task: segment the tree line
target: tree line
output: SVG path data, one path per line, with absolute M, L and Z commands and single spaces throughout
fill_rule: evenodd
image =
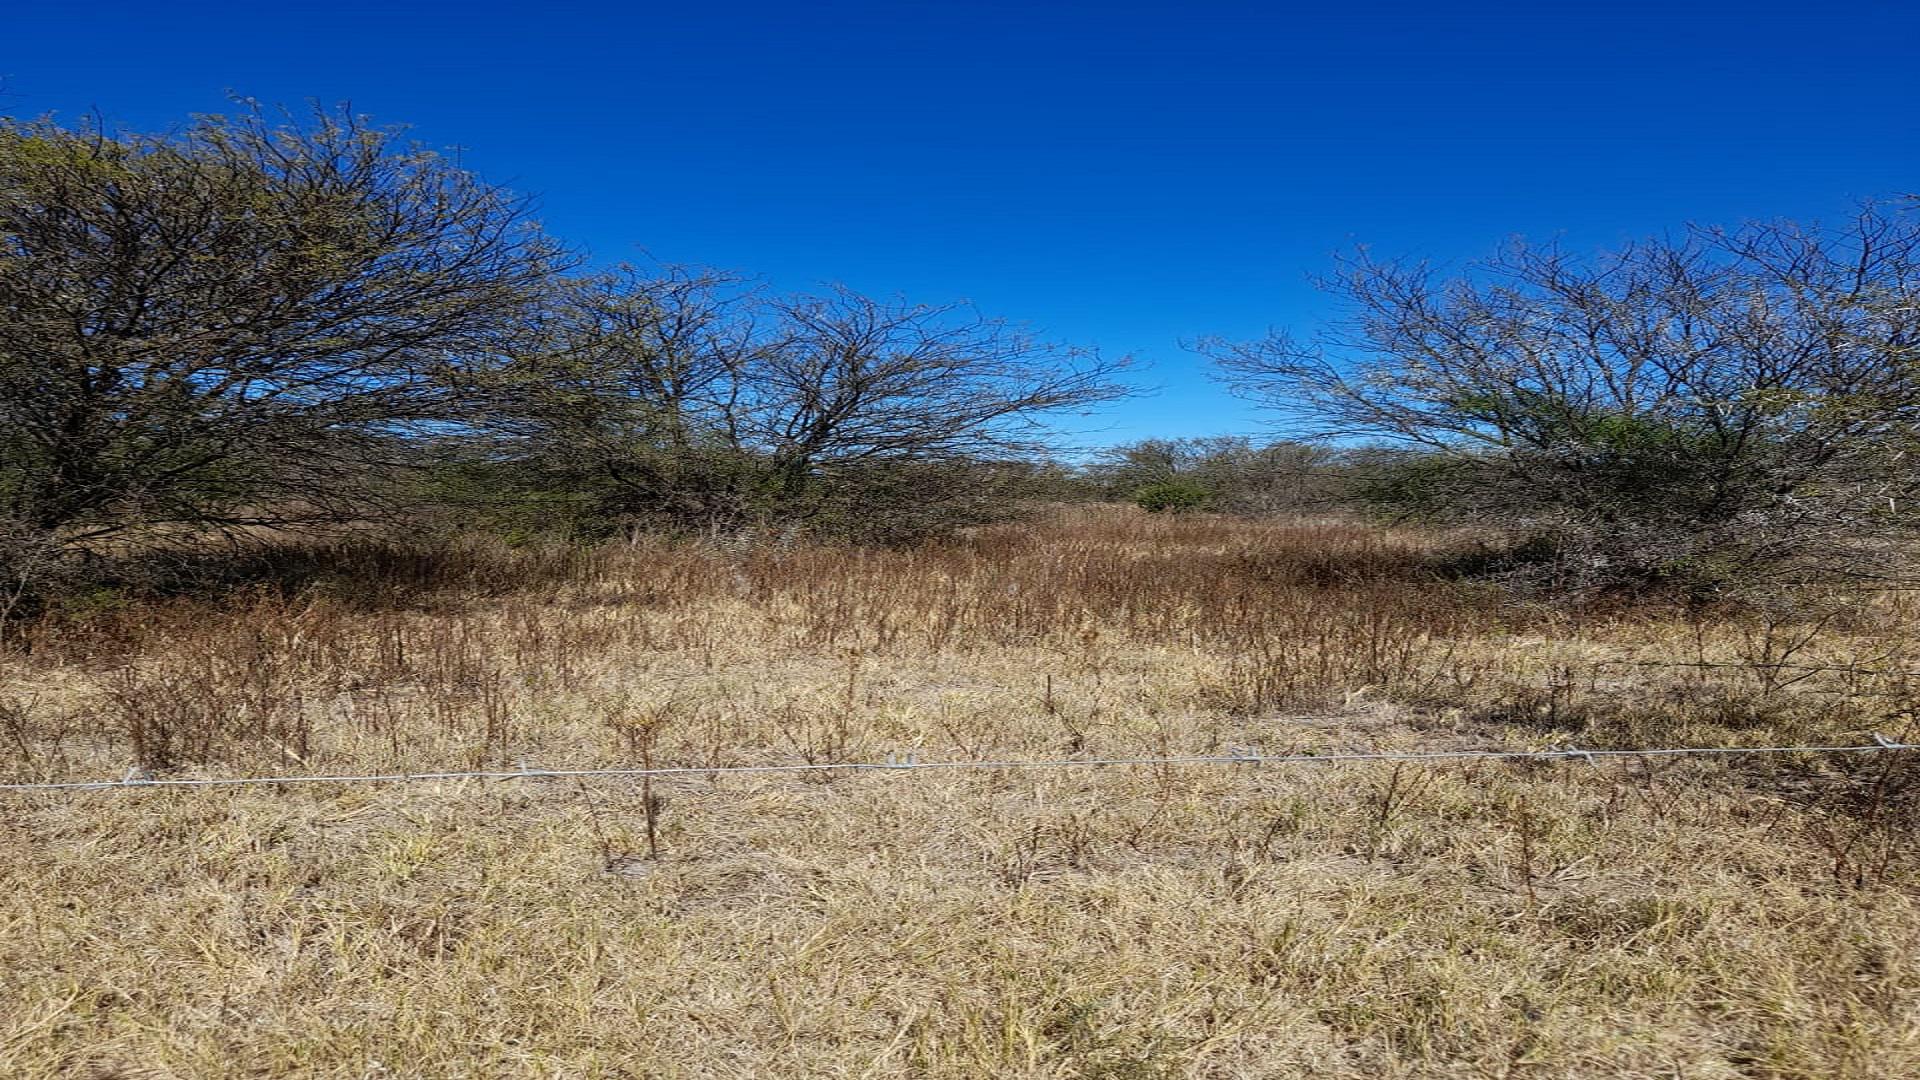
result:
M 1287 439 L 1148 440 L 1071 467 L 1050 458 L 1049 420 L 1122 397 L 1125 359 L 1049 341 L 964 307 L 924 305 L 838 290 L 784 297 L 728 274 L 682 269 L 592 268 L 536 225 L 529 202 L 345 110 L 279 117 L 251 108 L 155 134 L 41 120 L 0 120 L 0 568 L 20 582 L 74 557 L 183 535 L 438 516 L 519 533 L 589 538 L 634 530 L 813 535 L 892 543 L 999 516 L 1036 497 L 1126 498 L 1153 510 L 1269 513 L 1338 508 L 1501 527 L 1560 583 L 1713 588 L 1736 578 L 1883 573 L 1914 519 L 1912 454 L 1920 382 L 1920 232 L 1911 208 L 1869 206 L 1838 229 L 1771 223 L 1685 233 L 1595 257 L 1519 245 L 1456 272 L 1358 255 L 1328 282 L 1351 316 L 1318 336 L 1200 344 L 1235 390 L 1285 414 Z
M 352 114 L 325 111 L 293 123 L 246 111 L 154 135 L 11 121 L 0 127 L 0 521 L 18 552 L 137 540 L 174 530 L 277 528 L 377 519 L 434 500 L 581 529 L 619 520 L 721 529 L 763 520 L 857 528 L 868 503 L 893 491 L 939 492 L 988 483 L 1044 449 L 1042 417 L 1116 397 L 1118 363 L 965 310 L 877 299 L 840 289 L 813 296 L 772 296 L 723 274 L 588 270 L 533 223 L 528 203 Z

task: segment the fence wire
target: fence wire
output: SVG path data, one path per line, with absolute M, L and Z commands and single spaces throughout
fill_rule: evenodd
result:
M 1586 749 L 1570 746 L 1531 751 L 1488 750 L 1314 753 L 1269 755 L 1250 747 L 1215 755 L 1003 760 L 919 760 L 915 754 L 891 754 L 881 762 L 808 763 L 572 769 L 531 768 L 338 775 L 301 775 L 163 779 L 147 777 L 135 769 L 122 779 L 60 782 L 16 782 L 0 784 L 5 792 L 192 789 L 299 784 L 358 784 L 477 780 L 525 780 L 585 778 L 625 778 L 873 771 L 886 772 L 981 769 L 1014 770 L 1132 766 L 1290 766 L 1369 762 L 1511 761 L 1516 760 L 1581 761 L 1598 764 L 1599 759 L 1825 753 L 1874 753 L 1920 749 L 1920 744 L 1900 743 L 1876 732 L 1872 744 L 1741 747 L 1674 747 L 1623 749 Z

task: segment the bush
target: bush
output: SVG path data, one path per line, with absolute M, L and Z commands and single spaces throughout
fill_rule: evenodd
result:
M 1249 343 L 1208 345 L 1241 391 L 1331 437 L 1371 436 L 1409 451 L 1389 459 L 1362 495 L 1445 520 L 1501 526 L 1553 539 L 1563 579 L 1577 588 L 1673 590 L 1704 598 L 1778 582 L 1884 576 L 1887 553 L 1908 543 L 1920 522 L 1920 473 L 1910 467 L 1916 441 L 1911 416 L 1920 405 L 1920 216 L 1869 209 L 1844 229 L 1825 230 L 1771 223 L 1730 231 L 1704 230 L 1588 258 L 1518 245 L 1456 277 L 1442 278 L 1424 264 L 1352 260 L 1333 285 L 1352 305 L 1348 321 L 1307 342 L 1280 335 Z
M 1199 488 L 1207 494 L 1206 509 L 1220 512 L 1256 515 L 1327 508 L 1340 502 L 1343 466 L 1338 451 L 1284 440 L 1264 444 L 1239 435 L 1201 438 L 1150 439 L 1110 448 L 1082 471 L 1087 485 L 1111 498 L 1135 498 L 1142 489 L 1173 482 Z
M 1135 503 L 1150 513 L 1172 512 L 1179 513 L 1207 509 L 1214 501 L 1214 494 L 1205 487 L 1189 481 L 1169 480 L 1144 486 L 1136 490 L 1133 497 Z

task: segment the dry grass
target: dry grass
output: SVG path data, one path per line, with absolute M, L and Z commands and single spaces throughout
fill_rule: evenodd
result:
M 0 796 L 0 1076 L 173 1076 L 1890 1077 L 1920 1074 L 1920 912 L 1905 754 L 1844 760 L 1267 768 L 1161 768 L 700 778 L 656 783 L 550 781 Z M 0 766 L 12 778 L 114 777 L 135 763 L 175 775 L 487 767 L 872 760 L 909 748 L 928 758 L 1501 746 L 1750 744 L 1902 733 L 1915 687 L 1902 671 L 1920 610 L 1902 597 L 1808 597 L 1774 614 L 1554 613 L 1430 572 L 1473 541 L 1314 521 L 1280 526 L 1086 512 L 916 551 L 725 552 L 657 546 L 559 552 L 409 554 L 366 544 L 300 556 L 301 586 L 46 620 L 0 659 Z

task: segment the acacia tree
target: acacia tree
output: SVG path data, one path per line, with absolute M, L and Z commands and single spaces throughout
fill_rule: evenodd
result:
M 495 514 L 530 519 L 516 524 L 601 528 L 620 521 L 722 524 L 746 517 L 747 467 L 734 443 L 732 418 L 755 333 L 744 311 L 745 285 L 731 275 L 674 268 L 650 275 L 630 266 L 555 283 L 533 326 L 503 366 L 480 372 L 467 391 L 488 417 L 475 437 L 451 445 L 458 467 L 479 474 L 461 495 Z
M 0 121 L 0 517 L 16 535 L 73 545 L 168 523 L 214 528 L 332 521 L 369 512 L 379 477 L 409 433 L 447 424 L 460 414 L 451 374 L 476 357 L 496 355 L 555 256 L 528 221 L 525 203 L 355 115 L 326 111 L 277 122 L 253 110 L 235 117 L 203 117 L 175 133 L 142 134 L 40 121 Z
M 1112 377 L 1123 364 L 1084 350 L 1055 345 L 964 308 L 884 302 L 843 290 L 815 297 L 770 298 L 725 275 L 673 270 L 654 278 L 628 270 L 575 282 L 534 348 L 516 360 L 496 383 L 504 397 L 496 454 L 538 467 L 547 486 L 596 487 L 607 494 L 602 508 L 627 519 L 668 518 L 678 524 L 728 528 L 760 520 L 832 526 L 841 533 L 903 536 L 906 517 L 926 523 L 929 507 L 977 506 L 1012 471 L 987 467 L 1044 451 L 1048 416 L 1111 399 L 1122 392 Z
M 1205 345 L 1238 389 L 1324 436 L 1382 440 L 1415 450 L 1424 495 L 1456 519 L 1527 524 L 1551 534 L 1565 556 L 1558 565 L 1597 582 L 1674 581 L 1705 588 L 1770 571 L 1868 573 L 1862 549 L 1913 521 L 1910 503 L 1920 473 L 1911 466 L 1920 384 L 1920 224 L 1911 213 L 1868 207 L 1844 228 L 1824 230 L 1779 223 L 1689 233 L 1589 259 L 1518 245 L 1458 276 L 1443 279 L 1426 266 L 1357 257 L 1331 283 L 1352 307 L 1351 319 L 1312 342 L 1279 335 L 1250 343 Z

